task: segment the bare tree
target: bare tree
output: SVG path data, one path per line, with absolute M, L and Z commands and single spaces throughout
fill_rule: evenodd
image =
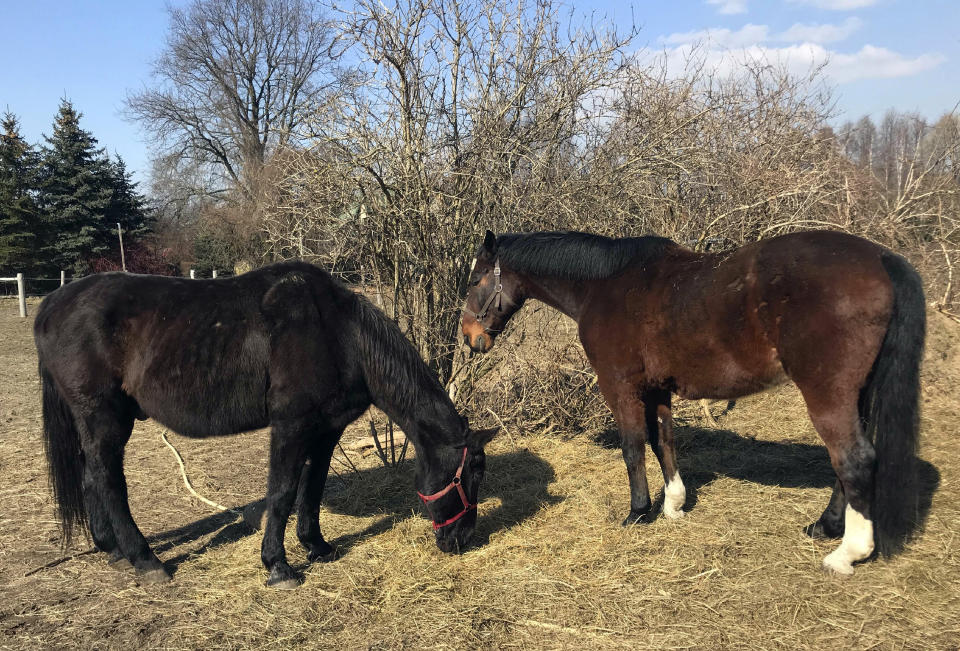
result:
M 273 150 L 286 144 L 306 113 L 323 99 L 336 75 L 330 49 L 333 42 L 331 27 L 318 13 L 315 5 L 305 0 L 195 0 L 184 8 L 170 7 L 170 28 L 165 49 L 153 66 L 155 86 L 130 95 L 127 100 L 128 113 L 157 141 L 162 156 L 208 173 L 203 189 L 207 194 L 250 202 L 256 198 L 261 171 Z

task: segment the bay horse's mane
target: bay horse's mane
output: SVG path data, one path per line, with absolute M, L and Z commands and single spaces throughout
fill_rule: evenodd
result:
M 591 280 L 609 277 L 634 262 L 651 260 L 660 256 L 666 249 L 678 246 L 671 240 L 657 236 L 615 238 L 575 231 L 524 233 L 503 234 L 497 238 L 497 255 L 504 265 L 517 272 L 575 280 Z

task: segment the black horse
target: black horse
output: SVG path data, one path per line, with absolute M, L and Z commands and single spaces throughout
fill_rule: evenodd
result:
M 417 460 L 416 485 L 433 521 L 438 548 L 449 552 L 463 548 L 475 527 L 477 498 L 486 463 L 483 448 L 496 430 L 471 431 L 440 384 L 396 326 L 367 301 L 310 264 L 293 262 L 271 265 L 232 279 L 194 280 L 115 273 L 95 275 L 75 281 L 49 295 L 39 307 L 34 328 L 42 385 L 45 446 L 53 490 L 65 539 L 69 542 L 74 526 L 88 525 L 95 544 L 118 566 L 133 566 L 143 582 L 167 581 L 170 576 L 130 516 L 122 456 L 135 420 L 151 417 L 180 434 L 196 437 L 227 435 L 271 425 L 266 524 L 260 557 L 269 572 L 268 586 L 293 588 L 301 577 L 288 565 L 283 544 L 285 527 L 299 490 L 297 534 L 311 561 L 329 560 L 335 552 L 321 534 L 317 514 L 333 451 L 345 427 L 374 403 L 395 420 L 413 441 Z

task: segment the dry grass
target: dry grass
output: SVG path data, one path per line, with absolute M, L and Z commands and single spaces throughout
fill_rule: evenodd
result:
M 847 581 L 820 572 L 820 560 L 835 544 L 808 540 L 800 530 L 821 513 L 833 483 L 824 450 L 810 427 L 797 393 L 789 388 L 745 400 L 720 420 L 721 430 L 702 429 L 689 419 L 678 428 L 680 463 L 690 495 L 685 519 L 621 529 L 629 496 L 619 451 L 588 438 L 512 432 L 492 443 L 475 547 L 459 557 L 443 555 L 433 544 L 430 526 L 419 514 L 408 463 L 400 473 L 374 467 L 373 457 L 362 459 L 362 473 L 332 479 L 321 520 L 326 536 L 340 546 L 344 555 L 334 563 L 306 567 L 306 584 L 291 593 L 264 588 L 265 573 L 259 562 L 260 537 L 228 514 L 218 514 L 189 496 L 179 478 L 177 464 L 153 423 L 140 423 L 128 448 L 127 467 L 133 514 L 175 576 L 166 586 L 138 586 L 130 575 L 109 570 L 100 554 L 85 555 L 27 576 L 27 572 L 60 557 L 40 444 L 38 388 L 29 321 L 16 318 L 14 307 L 0 301 L 2 404 L 0 408 L 0 490 L 5 508 L 0 529 L 0 646 L 27 648 L 288 648 L 298 645 L 327 648 L 872 648 L 949 649 L 960 641 L 960 483 L 957 476 L 957 425 L 960 420 L 960 327 L 933 313 L 925 372 L 924 475 L 933 497 L 925 532 L 899 558 L 862 565 Z M 241 506 L 262 496 L 265 485 L 266 435 L 261 433 L 199 442 L 172 435 L 198 492 L 227 506 Z M 290 559 L 303 567 L 306 559 L 289 530 Z M 655 492 L 662 485 L 651 454 L 647 469 Z

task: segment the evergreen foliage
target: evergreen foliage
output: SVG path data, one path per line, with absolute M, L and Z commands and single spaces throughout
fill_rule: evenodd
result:
M 25 272 L 32 271 L 35 256 L 36 236 L 40 215 L 35 200 L 36 177 L 39 161 L 36 151 L 20 137 L 18 119 L 11 112 L 6 112 L 0 124 L 2 131 L 0 135 L 0 273 L 6 275 L 18 271 Z

